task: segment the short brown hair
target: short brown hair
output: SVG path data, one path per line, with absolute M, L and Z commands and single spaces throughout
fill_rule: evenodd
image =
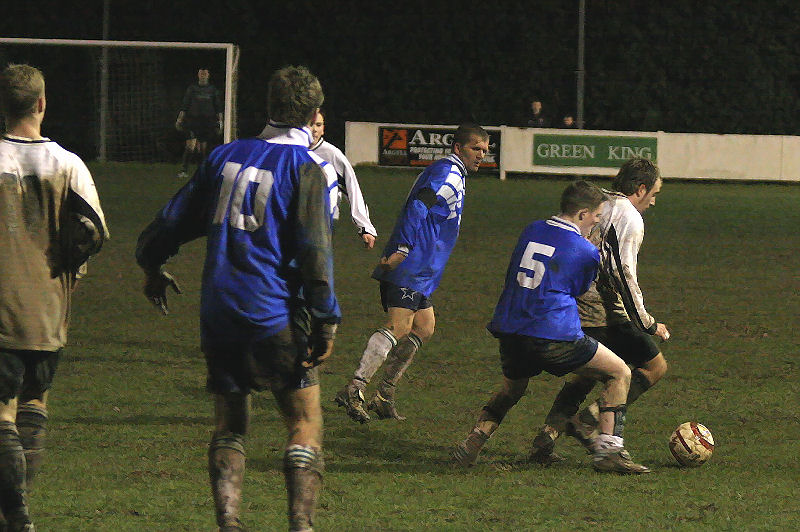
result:
M 471 123 L 462 123 L 458 128 L 454 134 L 453 140 L 453 144 L 457 143 L 463 146 L 469 142 L 472 136 L 476 136 L 484 140 L 489 139 L 489 134 L 484 128 L 477 124 Z
M 294 127 L 306 126 L 312 119 L 317 108 L 321 107 L 324 100 L 324 95 L 319 81 L 305 66 L 287 66 L 275 72 L 270 79 L 268 87 L 268 112 L 270 120 L 287 124 Z
M 620 192 L 628 196 L 635 194 L 641 185 L 644 184 L 647 192 L 651 190 L 655 184 L 661 177 L 658 167 L 651 160 L 641 157 L 634 157 L 625 162 L 621 167 L 612 184 L 613 190 Z
M 36 103 L 43 94 L 45 89 L 44 76 L 40 70 L 27 64 L 9 64 L 0 74 L 0 111 L 7 120 L 17 120 L 34 113 L 36 109 Z
M 573 181 L 562 193 L 560 205 L 561 214 L 572 215 L 583 209 L 595 210 L 599 206 L 608 199 L 605 193 L 597 186 L 584 180 Z

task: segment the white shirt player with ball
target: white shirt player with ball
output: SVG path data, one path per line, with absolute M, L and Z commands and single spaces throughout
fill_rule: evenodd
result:
M 609 277 L 612 273 L 626 284 L 631 294 L 636 313 L 645 329 L 655 328 L 656 321 L 646 310 L 641 289 L 637 277 L 637 265 L 638 255 L 644 236 L 644 222 L 641 214 L 624 194 L 614 191 L 604 190 L 610 199 L 604 204 L 602 220 L 590 233 L 589 238 L 600 250 L 603 263 L 598 279 L 585 294 L 578 298 L 578 303 L 582 325 L 586 327 L 601 327 L 633 321 L 636 316 L 630 316 L 623 303 L 620 295 L 612 285 Z M 619 244 L 618 249 L 622 267 L 621 273 L 614 263 L 614 259 L 610 254 L 607 239 L 611 226 L 615 231 Z

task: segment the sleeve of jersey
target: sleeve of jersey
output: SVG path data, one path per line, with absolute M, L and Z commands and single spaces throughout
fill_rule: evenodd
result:
M 201 166 L 190 181 L 180 189 L 139 236 L 136 251 L 136 261 L 144 270 L 156 270 L 166 263 L 169 258 L 177 254 L 180 245 L 205 235 L 207 231 L 209 214 L 213 203 L 212 191 L 209 186 L 210 180 L 205 177 L 210 170 L 207 160 Z
M 403 252 L 405 247 L 406 252 L 414 248 L 419 238 L 419 232 L 428 216 L 433 213 L 435 208 L 442 202 L 446 204 L 446 199 L 439 197 L 429 186 L 424 186 L 417 190 L 411 198 L 407 202 L 404 213 L 403 222 L 400 226 L 397 241 L 398 247 L 398 251 Z
M 94 182 L 88 169 L 82 161 L 77 159 L 68 192 L 69 226 L 68 262 L 71 269 L 77 269 L 87 261 L 90 256 L 99 252 L 103 244 L 110 236 Z
M 377 237 L 377 232 L 369 217 L 369 210 L 366 204 L 353 168 L 349 161 L 341 154 L 340 163 L 345 184 L 345 189 L 351 208 L 351 215 L 353 222 L 359 229 L 360 233 L 368 233 Z
M 340 323 L 341 315 L 334 291 L 333 262 L 332 242 L 326 179 L 320 167 L 312 161 L 301 166 L 300 171 L 297 217 L 295 226 L 298 245 L 298 261 L 305 291 L 305 295 L 312 317 L 325 323 Z
M 626 283 L 630 290 L 636 310 L 645 328 L 650 329 L 655 325 L 655 320 L 645 309 L 642 292 L 639 286 L 637 276 L 637 269 L 638 255 L 644 235 L 644 225 L 627 219 L 626 223 L 621 223 L 618 234 L 620 257 L 623 268 L 621 275 L 622 280 Z

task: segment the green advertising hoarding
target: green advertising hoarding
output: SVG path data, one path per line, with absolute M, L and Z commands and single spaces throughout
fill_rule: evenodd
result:
M 552 134 L 534 134 L 533 141 L 533 165 L 584 167 L 599 167 L 618 168 L 627 160 L 633 157 L 643 157 L 657 162 L 657 137 Z

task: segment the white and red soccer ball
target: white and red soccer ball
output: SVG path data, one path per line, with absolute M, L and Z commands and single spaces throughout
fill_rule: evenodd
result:
M 712 455 L 714 448 L 714 441 L 710 430 L 700 423 L 692 422 L 685 422 L 678 426 L 671 435 L 669 441 L 669 448 L 673 456 L 680 465 L 692 467 L 698 467 L 705 463 Z

